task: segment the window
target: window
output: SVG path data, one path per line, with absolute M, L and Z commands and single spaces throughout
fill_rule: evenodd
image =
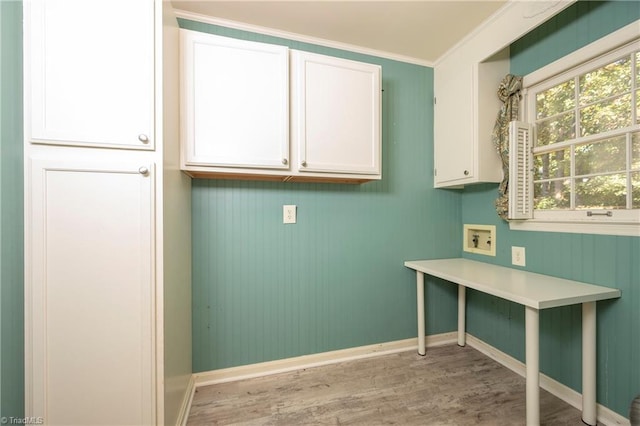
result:
M 538 72 L 536 83 L 530 84 L 532 76 L 525 76 L 524 118 L 533 128 L 533 146 L 530 159 L 533 194 L 531 201 L 533 209 L 533 222 L 562 224 L 560 229 L 547 229 L 539 225 L 533 228 L 569 232 L 568 223 L 574 224 L 574 232 L 640 235 L 640 41 L 634 41 L 588 61 L 583 61 L 569 70 L 541 79 Z M 527 225 L 517 224 L 513 229 L 526 229 Z M 557 69 L 562 64 L 555 63 L 553 68 Z M 601 223 L 605 227 L 594 231 Z

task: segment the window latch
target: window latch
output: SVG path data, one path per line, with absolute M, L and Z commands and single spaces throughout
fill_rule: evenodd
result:
M 611 211 L 595 211 L 597 212 L 591 211 L 587 211 L 586 213 L 588 217 L 595 216 L 606 216 L 610 217 L 613 215 Z

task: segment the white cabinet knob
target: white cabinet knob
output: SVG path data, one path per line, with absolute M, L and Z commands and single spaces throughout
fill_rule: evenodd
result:
M 143 134 L 139 134 L 138 138 L 139 140 L 140 141 L 145 144 L 149 143 L 149 139 L 147 135 Z
M 285 165 L 289 164 L 288 163 L 288 160 L 285 158 L 282 159 L 282 164 Z
M 138 169 L 138 172 L 143 175 L 147 175 L 149 172 L 148 168 L 143 166 Z
M 307 166 L 307 162 L 306 161 L 302 161 L 301 164 L 302 167 L 306 167 Z

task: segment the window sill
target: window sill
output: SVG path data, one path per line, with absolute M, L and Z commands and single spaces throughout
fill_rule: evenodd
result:
M 513 220 L 509 222 L 510 230 L 527 231 L 553 232 L 591 234 L 626 236 L 631 236 L 640 237 L 640 223 L 619 222 L 607 221 L 609 222 L 588 220 L 580 221 L 555 221 L 536 219 L 529 219 L 527 220 Z

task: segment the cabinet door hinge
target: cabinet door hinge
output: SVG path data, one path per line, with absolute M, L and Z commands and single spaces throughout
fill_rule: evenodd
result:
M 434 176 L 437 176 L 437 169 L 434 169 Z
M 438 98 L 434 97 L 434 105 L 437 104 L 437 99 Z

